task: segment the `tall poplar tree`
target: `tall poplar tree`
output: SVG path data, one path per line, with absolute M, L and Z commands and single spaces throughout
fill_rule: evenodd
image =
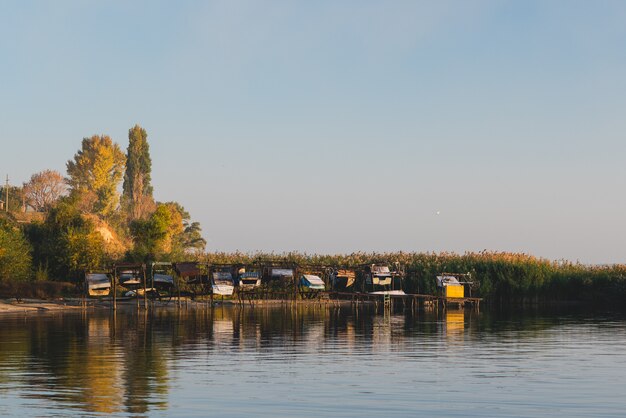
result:
M 126 169 L 124 177 L 122 201 L 123 208 L 131 220 L 146 218 L 155 208 L 155 203 L 152 196 L 153 190 L 151 183 L 151 161 L 147 139 L 147 134 L 146 130 L 136 124 L 133 128 L 129 129 L 129 142 L 127 150 L 127 156 Z

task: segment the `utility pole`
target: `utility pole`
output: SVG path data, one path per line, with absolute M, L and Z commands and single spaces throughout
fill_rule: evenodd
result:
M 5 212 L 8 212 L 9 204 L 9 178 L 7 173 L 6 177 L 5 196 L 5 201 L 6 199 L 5 206 Z

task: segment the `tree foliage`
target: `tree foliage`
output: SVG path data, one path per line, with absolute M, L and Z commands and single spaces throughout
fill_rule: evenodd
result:
M 164 205 L 158 205 L 157 208 L 147 220 L 138 219 L 131 222 L 131 233 L 133 237 L 134 247 L 132 254 L 134 259 L 141 260 L 155 259 L 161 257 L 165 254 L 168 240 L 168 235 L 172 221 L 171 217 L 171 213 Z
M 26 203 L 26 199 L 24 193 L 24 189 L 19 186 L 8 186 L 8 198 L 7 197 L 7 187 L 3 185 L 0 189 L 1 191 L 0 200 L 4 201 L 3 210 L 6 210 L 7 200 L 8 199 L 8 212 L 21 212 L 25 210 Z
M 155 204 L 152 197 L 153 189 L 151 183 L 151 161 L 147 139 L 147 131 L 138 125 L 136 125 L 128 131 L 129 143 L 127 150 L 122 199 L 122 206 L 131 220 L 144 218 L 155 209 Z
M 0 217 L 0 282 L 17 281 L 21 281 L 26 280 L 32 277 L 32 268 L 31 247 L 22 231 L 17 224 L 4 217 Z
M 90 138 L 83 138 L 81 149 L 75 154 L 74 159 L 67 162 L 68 181 L 72 194 L 77 197 L 79 206 L 83 211 L 99 214 L 104 217 L 110 216 L 117 208 L 119 201 L 117 187 L 122 178 L 125 162 L 125 157 L 118 144 L 113 143 L 110 137 L 94 135 Z
M 23 186 L 26 202 L 36 211 L 46 211 L 53 206 L 57 201 L 65 192 L 67 188 L 64 178 L 58 171 L 50 170 L 45 170 L 31 176 L 30 180 Z
M 201 235 L 201 228 L 199 222 L 191 222 L 190 214 L 185 210 L 183 206 L 176 202 L 167 202 L 165 204 L 171 211 L 178 223 L 179 219 L 181 224 L 177 224 L 177 229 L 172 231 L 172 241 L 170 247 L 170 251 L 172 255 L 180 258 L 186 254 L 193 251 L 203 251 L 207 243 Z
M 129 258 L 145 261 L 174 259 L 181 260 L 189 256 L 191 252 L 201 252 L 207 244 L 202 237 L 199 223 L 191 221 L 189 213 L 177 202 L 155 203 L 152 196 L 151 163 L 146 131 L 137 124 L 129 130 L 129 141 L 126 157 L 114 142 L 106 135 L 83 138 L 79 151 L 67 163 L 67 179 L 63 179 L 59 173 L 49 170 L 34 174 L 24 186 L 24 193 L 14 188 L 10 189 L 10 208 L 15 211 L 26 201 L 38 211 L 46 211 L 41 217 L 21 217 L 30 220 L 39 218 L 44 220 L 26 225 L 23 231 L 32 245 L 32 255 L 24 256 L 31 271 L 36 271 L 38 277 L 58 280 L 79 279 L 85 270 L 105 267 L 111 262 L 118 261 L 124 253 Z M 123 176 L 124 180 L 121 203 L 117 188 Z M 64 195 L 63 180 L 69 185 L 69 194 Z
M 62 198 L 57 206 L 49 211 L 44 222 L 40 224 L 33 224 L 29 229 L 29 236 L 34 245 L 35 252 L 35 264 L 41 266 L 49 266 L 52 277 L 63 280 L 80 278 L 83 271 L 103 266 L 107 260 L 105 252 L 105 243 L 101 235 L 96 229 L 92 221 L 80 212 L 74 199 Z
M 159 203 L 156 209 L 147 220 L 136 220 L 131 223 L 131 232 L 134 242 L 133 259 L 180 259 L 190 250 L 194 249 L 203 250 L 206 243 L 200 234 L 201 229 L 198 222 L 191 223 L 189 215 L 181 205 L 175 202 Z

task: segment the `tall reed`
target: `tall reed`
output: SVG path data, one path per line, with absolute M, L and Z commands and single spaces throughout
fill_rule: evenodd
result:
M 211 263 L 240 263 L 247 264 L 280 261 L 307 265 L 316 264 L 328 266 L 340 266 L 353 267 L 374 263 L 400 264 L 405 272 L 404 290 L 409 293 L 433 294 L 435 290 L 435 277 L 442 272 L 470 273 L 474 283 L 472 296 L 480 296 L 495 304 L 516 302 L 525 303 L 535 303 L 561 301 L 578 301 L 599 303 L 622 304 L 626 303 L 626 265 L 592 266 L 564 261 L 552 261 L 525 254 L 483 251 L 478 253 L 408 253 L 404 252 L 386 253 L 368 253 L 362 252 L 332 255 L 298 253 L 294 252 L 284 253 L 207 253 L 204 258 Z

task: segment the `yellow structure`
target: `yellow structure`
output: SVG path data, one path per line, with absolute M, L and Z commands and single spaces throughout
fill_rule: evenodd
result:
M 444 286 L 445 296 L 447 298 L 464 298 L 464 286 L 459 284 L 460 285 L 447 284 L 449 285 Z

